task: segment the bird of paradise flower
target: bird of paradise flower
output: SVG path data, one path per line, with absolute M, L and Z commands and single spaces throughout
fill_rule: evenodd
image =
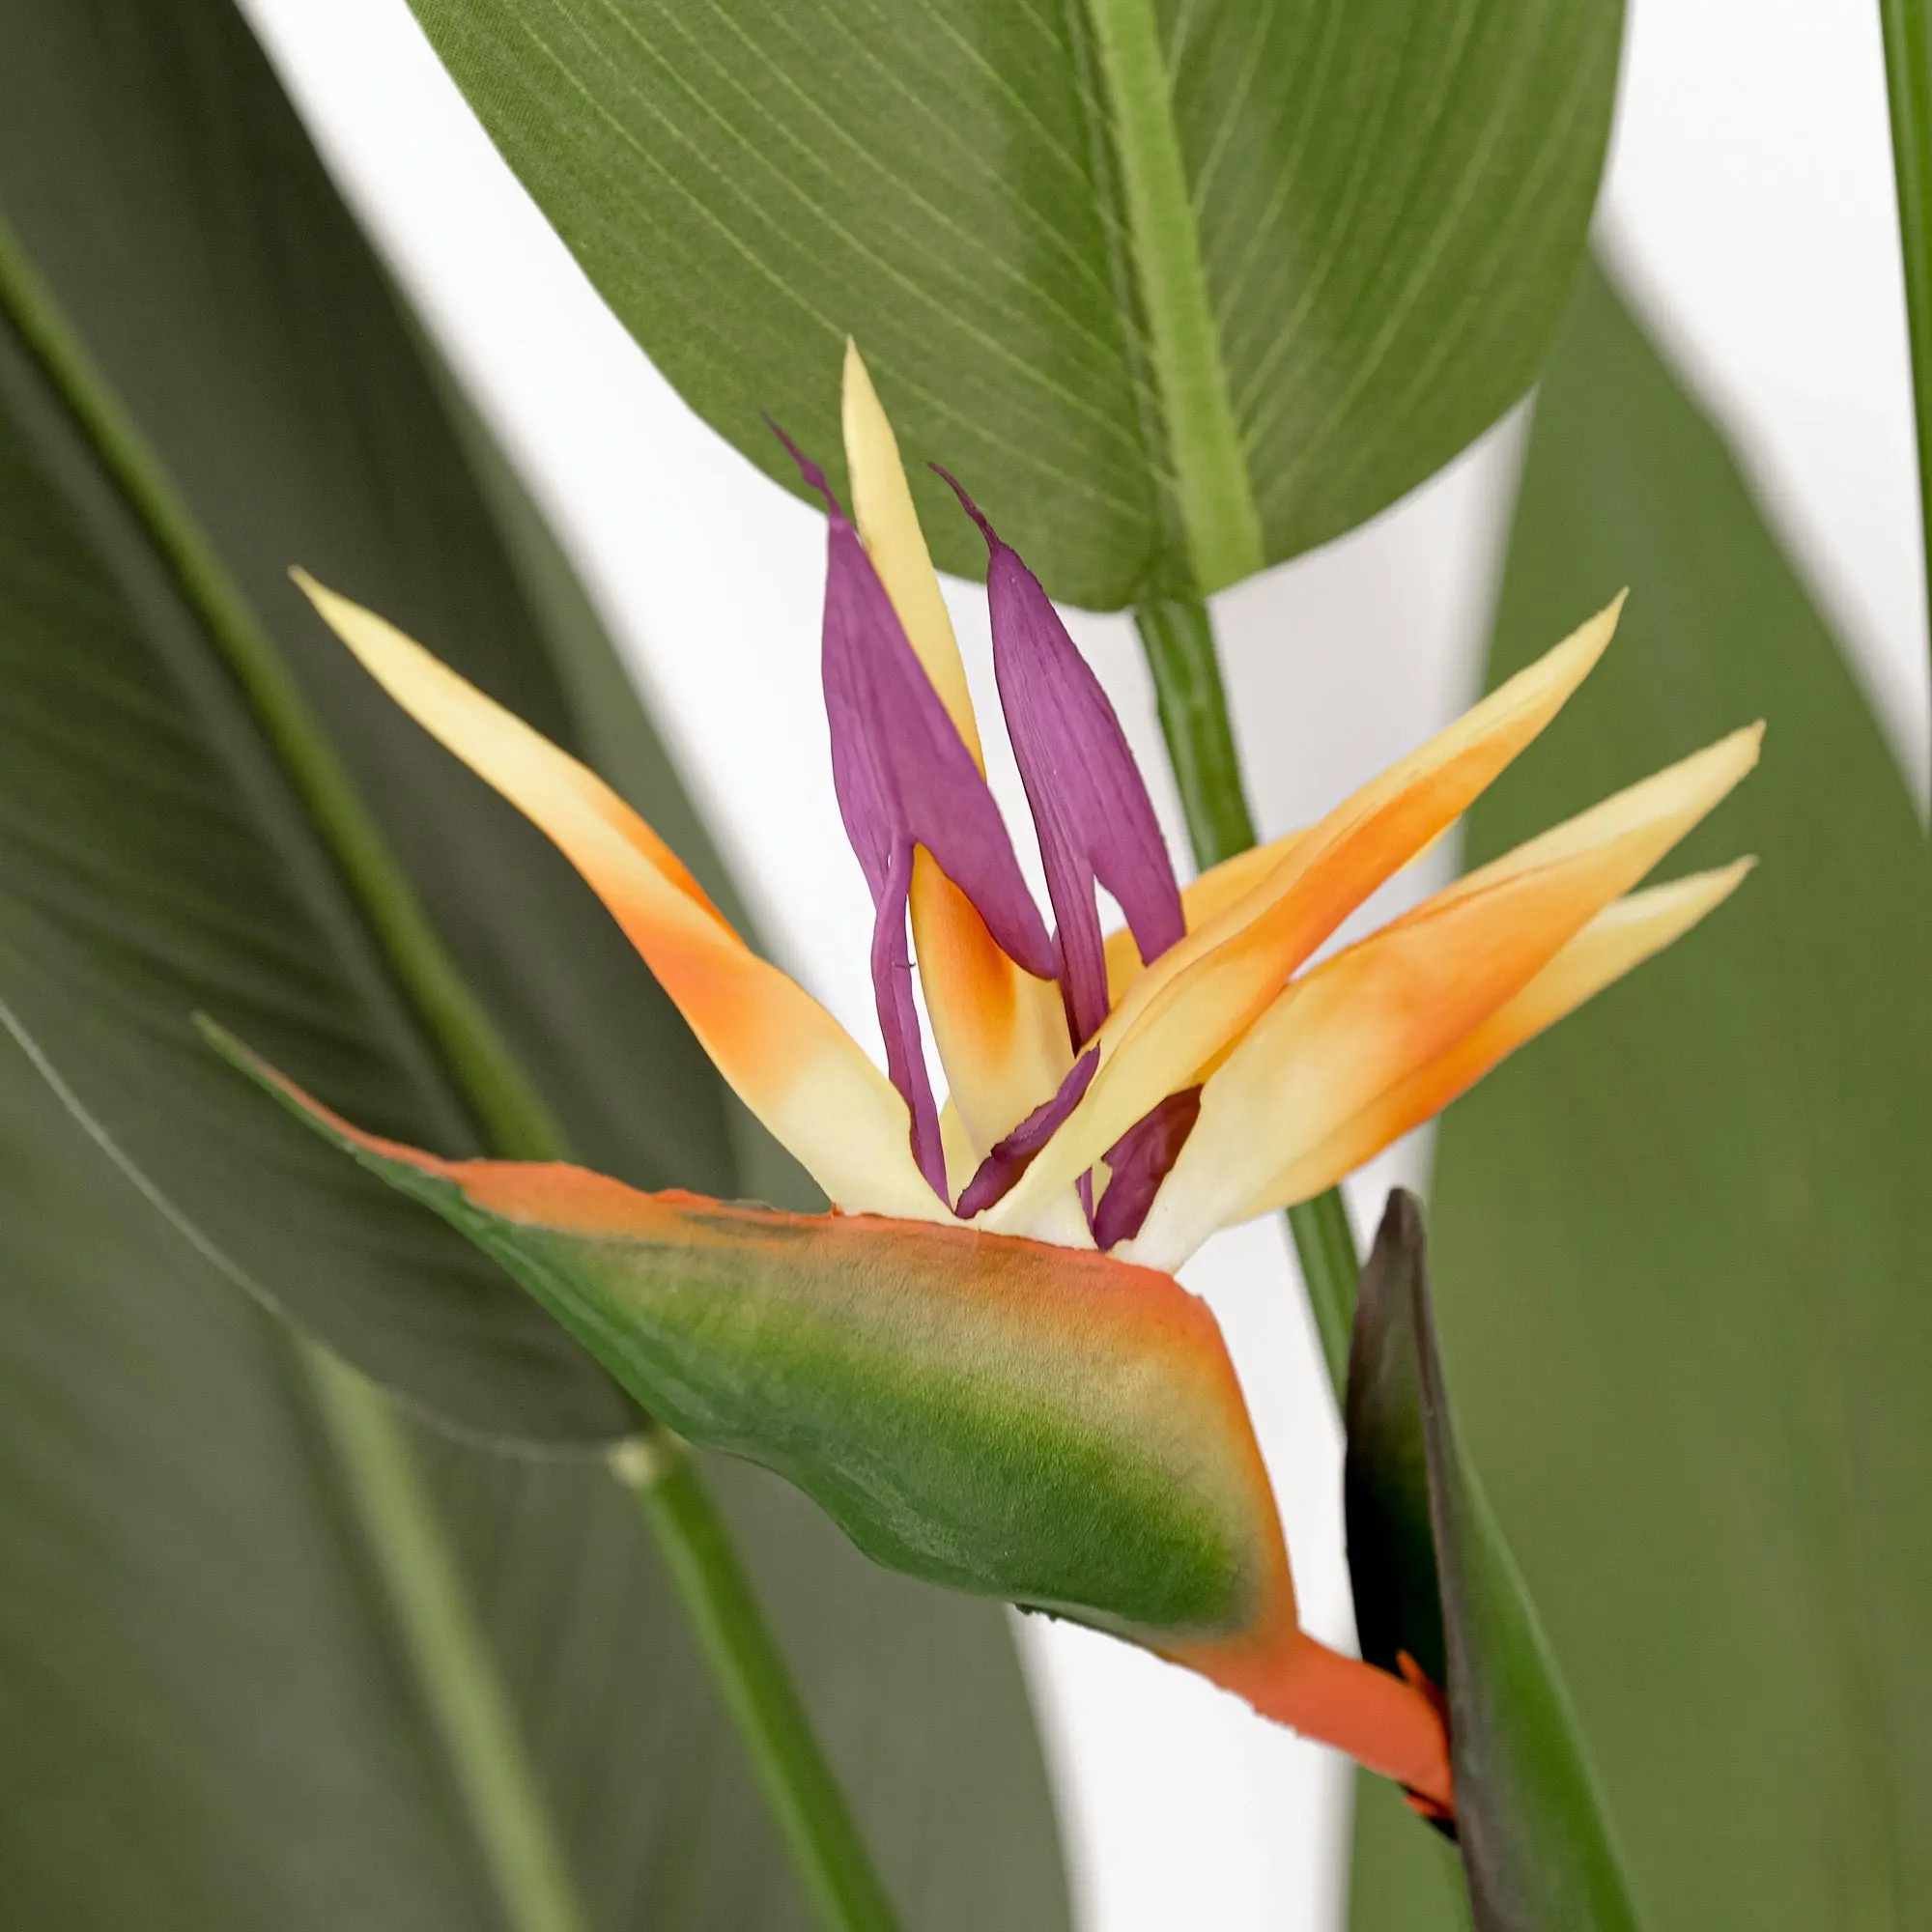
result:
M 847 349 L 843 418 L 855 524 L 804 454 L 792 452 L 827 506 L 829 548 L 822 663 L 838 805 L 876 906 L 870 962 L 887 1064 L 884 1073 L 812 996 L 748 948 L 660 838 L 601 781 L 376 615 L 298 573 L 320 612 L 397 702 L 551 837 L 611 911 L 733 1089 L 824 1188 L 834 1211 L 813 1217 L 631 1187 L 572 1166 L 443 1159 L 361 1133 L 229 1041 L 226 1049 L 322 1133 L 475 1239 L 582 1340 L 650 1411 L 686 1435 L 763 1462 L 807 1489 L 874 1558 L 921 1577 L 1082 1621 L 1136 1641 L 1395 1779 L 1439 1814 L 1454 1807 L 1441 1701 L 1426 1687 L 1336 1653 L 1301 1631 L 1278 1511 L 1219 1329 L 1173 1273 L 1217 1229 L 1311 1198 L 1439 1110 L 1509 1053 L 1691 926 L 1737 887 L 1750 861 L 1640 892 L 1637 883 L 1755 764 L 1762 727 L 1744 728 L 1474 871 L 1353 946 L 1315 958 L 1350 911 L 1441 834 L 1556 714 L 1610 642 L 1621 599 L 1322 819 L 1179 885 L 1118 719 L 1035 577 L 955 482 L 987 545 L 993 667 L 1043 861 L 1053 928 L 1033 901 L 990 789 L 963 667 L 889 424 L 857 350 Z M 913 989 L 914 960 L 950 1097 L 934 1100 Z M 1095 886 L 1112 894 L 1127 923 L 1103 935 Z

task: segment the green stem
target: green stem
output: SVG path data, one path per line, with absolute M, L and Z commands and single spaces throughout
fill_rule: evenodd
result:
M 1921 539 L 1926 567 L 1928 600 L 1932 600 L 1932 11 L 1923 0 L 1879 0 L 1885 45 L 1895 180 L 1913 368 L 1921 505 Z
M 1253 846 L 1257 836 L 1243 787 L 1209 613 L 1200 599 L 1172 598 L 1138 606 L 1134 617 L 1155 687 L 1161 726 L 1179 787 L 1195 861 L 1203 870 Z M 1343 1399 L 1361 1259 L 1340 1188 L 1334 1188 L 1289 1210 L 1288 1219 L 1337 1400 Z
M 1180 797 L 1196 864 L 1204 870 L 1253 846 L 1258 837 L 1242 786 L 1238 757 L 1208 609 L 1199 598 L 1175 598 L 1145 603 L 1136 609 L 1135 620 L 1155 687 L 1159 719 Z
M 1193 582 L 1209 592 L 1258 572 L 1264 562 L 1261 523 L 1220 352 L 1152 0 L 1086 0 L 1106 94 L 1132 255 L 1147 326 L 1151 371 L 1159 395 Z
M 723 1691 L 820 1925 L 828 1932 L 894 1932 L 895 1914 L 791 1678 L 689 1455 L 677 1440 L 663 1432 L 651 1439 L 623 1445 L 611 1459 L 614 1473 L 634 1493 L 656 1537 L 714 1678 Z
M 265 630 L 4 220 L 0 218 L 0 307 L 49 378 L 235 676 L 494 1151 L 510 1159 L 568 1159 L 565 1134 L 450 958 L 400 864 Z M 503 1900 L 519 1932 L 554 1932 L 582 1923 L 550 1845 L 538 1784 L 520 1757 L 502 1684 L 462 1595 L 461 1578 L 399 1427 L 346 1370 L 318 1371 L 325 1416 L 393 1593 L 404 1633 L 452 1752 L 454 1768 L 495 1876 L 522 1889 Z M 777 1659 L 719 1519 L 693 1472 L 686 1472 L 674 1515 L 646 1510 L 687 1602 L 729 1602 L 740 1645 Z M 739 1667 L 706 1636 L 706 1656 L 716 1662 L 781 1821 L 823 1813 L 830 1776 L 793 1698 L 793 1728 L 805 1742 L 773 1756 L 764 1728 L 745 1721 Z M 832 1920 L 840 1926 L 887 1926 L 887 1917 Z M 810 1791 L 791 1795 L 782 1787 L 793 1774 L 810 1781 Z M 810 1887 L 821 1883 L 816 1856 L 804 1869 Z M 516 1805 L 529 1808 L 521 1824 L 507 1816 Z
M 513 1932 L 588 1932 L 589 1921 L 577 1897 L 563 1850 L 555 1838 L 512 1708 L 402 1421 L 387 1399 L 354 1370 L 318 1349 L 304 1345 L 301 1351 L 348 1484 L 350 1496 L 390 1598 L 431 1717 L 442 1740 L 461 1798 Z
M 1338 1186 L 1286 1210 L 1322 1350 L 1338 1404 L 1346 1401 L 1349 1365 L 1361 1260 L 1346 1201 Z

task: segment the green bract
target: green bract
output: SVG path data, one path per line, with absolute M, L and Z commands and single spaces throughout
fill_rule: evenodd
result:
M 768 1465 L 810 1493 L 874 1560 L 932 1582 L 1073 1617 L 1158 1647 L 1244 1638 L 1268 1632 L 1293 1605 L 1275 1508 L 1223 1341 L 1207 1308 L 1167 1276 L 1097 1255 L 957 1228 L 842 1215 L 798 1216 L 685 1195 L 646 1195 L 579 1169 L 497 1163 L 444 1163 L 351 1132 L 211 1027 L 213 1043 L 336 1146 L 465 1234 L 557 1318 L 651 1413 L 692 1439 Z

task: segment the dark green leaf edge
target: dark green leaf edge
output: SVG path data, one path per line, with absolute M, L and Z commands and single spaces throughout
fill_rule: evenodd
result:
M 1477 1932 L 1638 1932 L 1640 1922 L 1555 1663 L 1483 1492 L 1463 1452 L 1451 1411 L 1427 1276 L 1426 1242 L 1420 1206 L 1406 1190 L 1393 1189 L 1363 1281 L 1350 1376 L 1350 1564 L 1357 1520 L 1370 1529 L 1366 1577 L 1373 1641 L 1403 1647 L 1431 1640 L 1428 1573 L 1435 1572 L 1463 1871 Z M 1424 1463 L 1434 1564 L 1419 1550 L 1415 1480 L 1418 1439 Z

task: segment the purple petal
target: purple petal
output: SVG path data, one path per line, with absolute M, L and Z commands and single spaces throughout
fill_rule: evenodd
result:
M 907 912 L 913 863 L 913 846 L 905 842 L 896 847 L 882 890 L 876 896 L 870 965 L 890 1078 L 906 1101 L 911 1117 L 911 1144 L 916 1162 L 942 1201 L 950 1199 L 938 1114 L 925 1063 L 919 1016 L 913 994 L 912 967 L 907 937 Z
M 1098 1066 L 1098 1048 L 1086 1053 L 1067 1073 L 1056 1094 L 1033 1112 L 990 1151 L 960 1198 L 955 1212 L 966 1220 L 989 1208 L 1010 1190 L 1086 1092 Z
M 1175 1163 L 1200 1114 L 1201 1089 L 1197 1086 L 1168 1096 L 1124 1134 L 1105 1157 L 1112 1177 L 1091 1221 L 1096 1245 L 1104 1251 L 1140 1232 L 1160 1184 Z
M 937 1122 L 912 997 L 906 918 L 913 847 L 922 844 L 977 909 L 1000 948 L 1029 973 L 1052 979 L 1058 963 L 1053 942 L 1029 893 L 991 792 L 921 665 L 867 553 L 820 470 L 774 422 L 772 427 L 828 507 L 828 564 L 821 662 L 837 795 L 846 830 L 876 906 L 871 969 L 891 1076 L 911 1110 L 914 1157 L 943 1199 L 947 1190 Z
M 1055 918 L 1062 993 L 1076 1048 L 1095 1033 L 1109 1011 L 1104 949 L 1094 890 L 1096 879 L 1121 904 L 1144 963 L 1151 963 L 1185 932 L 1179 892 L 1153 810 L 1115 712 L 1036 577 L 995 531 L 955 479 L 941 469 L 989 544 L 988 593 L 996 674 L 1009 732 L 1035 820 Z

